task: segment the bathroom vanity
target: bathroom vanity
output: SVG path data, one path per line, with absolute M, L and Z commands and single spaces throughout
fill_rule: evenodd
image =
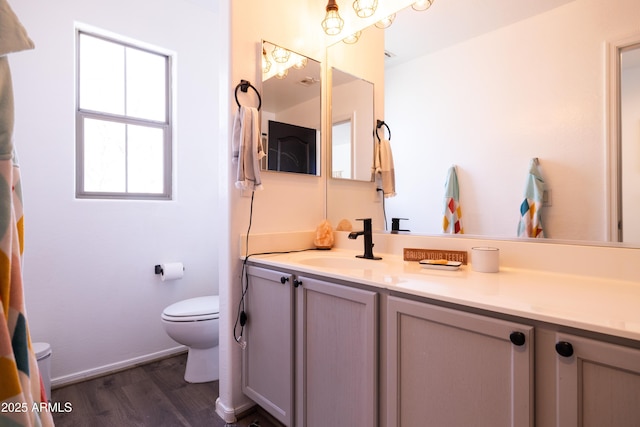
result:
M 637 425 L 640 420 L 640 287 L 638 283 L 502 267 L 498 274 L 476 273 L 467 265 L 455 271 L 427 270 L 398 256 L 385 254 L 380 261 L 357 259 L 358 251 L 336 249 L 329 251 L 307 251 L 288 254 L 251 256 L 247 261 L 249 280 L 246 297 L 246 347 L 243 353 L 243 389 L 246 395 L 287 426 L 355 426 L 474 425 L 517 426 Z
M 249 287 L 247 293 L 247 344 L 244 354 L 243 389 L 248 396 L 286 425 L 350 425 L 375 425 L 377 420 L 378 294 L 373 290 L 343 285 L 302 274 L 294 274 L 288 271 L 249 266 Z

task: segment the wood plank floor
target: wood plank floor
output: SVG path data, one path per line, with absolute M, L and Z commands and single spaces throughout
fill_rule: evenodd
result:
M 215 401 L 218 396 L 218 382 L 192 384 L 185 382 L 183 378 L 187 353 L 104 376 L 52 390 L 52 403 L 58 402 L 60 408 L 64 408 L 67 403 L 71 405 L 71 412 L 54 412 L 54 420 L 57 427 L 131 427 L 135 426 L 172 427 L 176 426 L 197 427 L 220 427 L 227 426 L 250 427 L 281 427 L 260 410 L 247 416 L 233 424 L 226 424 L 215 412 Z

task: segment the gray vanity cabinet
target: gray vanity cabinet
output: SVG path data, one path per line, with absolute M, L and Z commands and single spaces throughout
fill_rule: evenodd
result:
M 243 352 L 242 386 L 245 394 L 274 417 L 287 426 L 293 426 L 294 392 L 294 287 L 290 285 L 294 279 L 291 274 L 279 272 L 257 267 L 248 266 L 249 280 L 245 297 L 245 311 L 248 315 L 244 334 L 246 341 L 246 346 Z
M 377 371 L 378 351 L 377 304 L 378 296 L 376 292 L 331 283 L 305 277 L 298 277 L 301 285 L 297 290 L 297 321 L 296 325 L 297 351 L 297 406 L 296 425 L 307 427 L 346 426 L 377 426 Z
M 248 266 L 249 282 L 246 297 L 247 322 L 245 331 L 247 344 L 243 354 L 243 392 L 286 426 L 322 427 L 331 426 L 373 426 L 377 425 L 378 296 L 376 292 L 332 283 L 307 277 L 288 274 L 254 266 Z
M 555 357 L 557 395 L 556 399 L 557 427 L 584 426 L 596 426 L 635 427 L 640 425 L 640 350 L 567 334 L 557 333 Z
M 533 327 L 391 296 L 387 306 L 387 427 L 434 426 L 507 426 L 518 427 L 533 426 L 534 409 L 533 400 Z

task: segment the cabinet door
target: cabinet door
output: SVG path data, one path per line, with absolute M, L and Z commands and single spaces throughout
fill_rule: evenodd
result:
M 636 427 L 640 425 L 640 350 L 620 346 L 566 334 L 558 333 L 557 340 L 556 380 L 557 384 L 557 426 L 566 427 L 578 426 L 585 427 L 596 427 L 605 426 L 618 427 L 631 426 Z
M 246 296 L 245 305 L 247 320 L 245 328 L 246 346 L 243 352 L 243 391 L 246 395 L 285 425 L 289 426 L 293 425 L 294 386 L 293 377 L 293 334 L 294 320 L 292 275 L 252 266 L 248 266 L 249 280 Z
M 531 426 L 533 421 L 533 382 L 532 378 L 533 332 L 532 327 L 399 298 L 388 297 L 387 363 L 387 423 L 387 427 L 440 426 L 511 426 L 516 427 Z
M 298 363 L 297 390 L 298 408 L 296 425 L 306 427 L 377 426 L 377 294 L 370 291 L 342 286 L 300 276 L 301 285 L 297 289 L 297 359 Z

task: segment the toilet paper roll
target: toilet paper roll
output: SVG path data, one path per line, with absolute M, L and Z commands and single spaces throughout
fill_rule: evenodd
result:
M 494 247 L 472 247 L 472 257 L 471 259 L 472 269 L 477 272 L 494 273 L 499 271 L 499 249 Z
M 162 271 L 161 272 L 161 280 L 164 281 L 174 280 L 181 279 L 184 274 L 184 265 L 180 262 L 173 262 L 169 263 L 161 264 Z

